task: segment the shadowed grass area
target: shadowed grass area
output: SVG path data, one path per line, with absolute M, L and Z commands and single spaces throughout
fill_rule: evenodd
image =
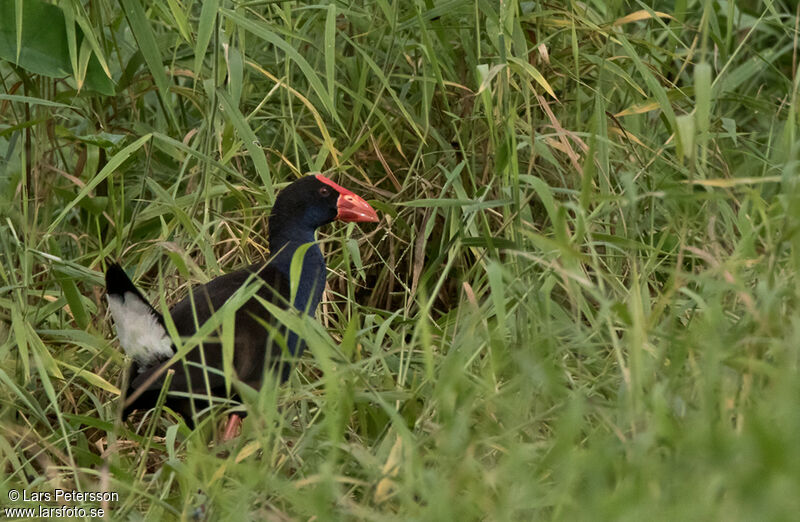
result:
M 800 378 L 800 184 L 798 174 L 798 11 L 789 1 L 536 2 L 464 0 L 303 3 L 170 0 L 54 2 L 58 9 L 0 0 L 0 325 L 0 508 L 35 505 L 8 501 L 8 491 L 115 490 L 120 500 L 71 504 L 106 509 L 110 519 L 638 520 L 791 520 L 800 512 Z M 287 384 L 242 394 L 248 414 L 241 437 L 222 448 L 213 442 L 222 408 L 194 432 L 164 408 L 120 422 L 125 357 L 117 345 L 103 296 L 102 273 L 109 260 L 119 259 L 155 307 L 165 311 L 195 285 L 266 256 L 266 220 L 279 188 L 308 171 L 319 171 L 367 198 L 383 218 L 377 225 L 325 227 L 319 235 L 329 266 L 328 287 L 316 322 L 284 317 L 308 338 L 309 349 Z M 33 29 L 66 23 L 67 31 L 41 35 Z

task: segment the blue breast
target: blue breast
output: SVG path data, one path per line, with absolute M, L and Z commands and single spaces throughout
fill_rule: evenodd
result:
M 326 265 L 321 250 L 317 244 L 313 243 L 308 248 L 303 259 L 302 268 L 293 305 L 298 310 L 305 312 L 312 317 L 314 317 L 324 291 L 326 278 Z M 290 241 L 284 245 L 280 251 L 273 257 L 270 264 L 285 277 L 290 282 L 292 260 L 295 253 L 305 243 L 297 241 Z M 305 348 L 305 344 L 294 331 L 290 331 L 287 338 L 287 343 L 290 353 L 299 356 Z

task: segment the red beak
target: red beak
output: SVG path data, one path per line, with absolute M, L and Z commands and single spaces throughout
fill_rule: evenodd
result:
M 339 194 L 337 205 L 338 210 L 337 219 L 346 222 L 378 222 L 379 220 L 377 213 L 365 200 L 352 192 L 340 186 L 321 174 L 317 174 L 316 178 L 320 181 L 334 188 Z

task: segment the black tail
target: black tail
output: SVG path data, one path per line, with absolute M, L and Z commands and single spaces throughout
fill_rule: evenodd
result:
M 145 302 L 148 302 L 131 281 L 122 267 L 117 262 L 109 265 L 105 275 L 106 285 L 106 290 L 107 294 L 117 296 L 123 296 L 127 292 L 132 293 Z
M 156 311 L 134 285 L 120 265 L 113 263 L 106 270 L 106 295 L 111 313 L 114 319 L 120 344 L 127 354 L 134 359 L 141 370 L 171 357 L 174 351 L 164 325 L 163 317 Z

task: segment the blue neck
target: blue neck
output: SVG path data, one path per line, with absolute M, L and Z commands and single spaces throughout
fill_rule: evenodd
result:
M 314 229 L 308 230 L 296 230 L 289 234 L 279 234 L 270 240 L 270 251 L 272 258 L 270 265 L 274 267 L 290 281 L 291 275 L 291 265 L 294 254 L 300 246 L 309 243 L 313 243 L 306 251 L 303 261 L 300 279 L 298 284 L 297 291 L 293 305 L 297 309 L 306 312 L 313 317 L 320 302 L 325 285 L 326 277 L 326 265 L 321 251 L 315 240 Z

